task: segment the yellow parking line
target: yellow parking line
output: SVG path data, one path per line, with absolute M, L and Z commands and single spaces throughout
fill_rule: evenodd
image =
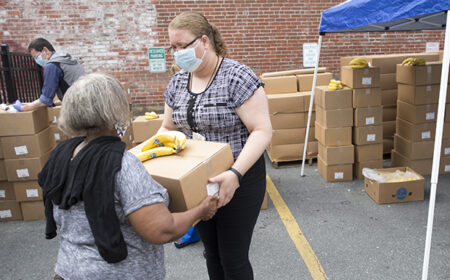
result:
M 267 191 L 273 203 L 291 238 L 309 270 L 311 275 L 314 280 L 328 279 L 318 259 L 310 245 L 301 230 L 292 214 L 282 198 L 279 193 L 277 189 L 268 175 L 267 176 Z

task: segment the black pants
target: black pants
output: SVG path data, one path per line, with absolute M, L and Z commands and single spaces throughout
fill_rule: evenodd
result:
M 236 280 L 241 279 L 249 280 L 253 279 L 253 271 L 248 256 L 249 249 L 255 224 L 257 220 L 266 189 L 266 176 L 264 158 L 263 155 L 249 170 L 244 176 L 242 180 L 241 185 L 236 191 L 231 201 L 225 206 L 219 209 L 216 214 L 211 220 L 200 222 L 197 226 L 200 236 L 205 246 L 208 272 L 210 279 L 214 280 L 231 279 Z

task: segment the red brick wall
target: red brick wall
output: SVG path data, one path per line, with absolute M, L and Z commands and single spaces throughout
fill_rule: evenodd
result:
M 82 0 L 74 1 L 27 0 L 25 1 L 0 1 L 0 42 L 9 44 L 12 51 L 25 51 L 30 40 L 38 36 L 42 36 L 52 42 L 56 50 L 69 53 L 82 60 L 84 66 L 88 72 L 103 71 L 113 73 L 121 80 L 131 82 L 133 102 L 136 107 L 146 106 L 153 109 L 161 109 L 163 104 L 162 94 L 170 77 L 169 73 L 157 74 L 149 72 L 147 53 L 147 47 L 168 47 L 167 26 L 171 19 L 182 11 L 194 10 L 203 12 L 210 21 L 218 26 L 229 47 L 229 57 L 240 61 L 248 65 L 258 74 L 268 72 L 302 68 L 302 43 L 313 43 L 318 41 L 318 27 L 321 11 L 342 2 L 333 0 L 249 0 L 221 1 L 207 0 L 173 1 L 169 0 L 95 1 Z M 335 74 L 339 74 L 339 57 L 352 55 L 415 52 L 425 51 L 425 42 L 439 42 L 443 49 L 444 31 L 422 31 L 420 32 L 333 34 L 326 34 L 322 44 L 320 66 L 325 66 Z M 168 67 L 173 62 L 169 56 Z

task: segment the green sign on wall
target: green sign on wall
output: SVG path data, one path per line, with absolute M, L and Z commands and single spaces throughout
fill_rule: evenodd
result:
M 165 53 L 165 49 L 161 47 L 157 47 L 155 48 L 148 48 L 149 66 L 151 74 L 152 73 L 157 73 L 166 72 L 166 64 Z

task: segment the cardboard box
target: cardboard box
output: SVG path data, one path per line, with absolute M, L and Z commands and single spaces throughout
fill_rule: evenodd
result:
M 57 121 L 59 117 L 62 106 L 55 106 L 53 107 L 47 107 L 48 118 L 49 120 L 49 124 L 57 124 Z
M 169 210 L 172 212 L 179 212 L 188 210 L 198 205 L 207 195 L 206 186 L 209 178 L 213 177 L 230 168 L 234 162 L 230 144 L 224 143 L 192 140 L 188 139 L 186 143 L 186 148 L 178 154 L 156 158 L 143 162 L 144 166 L 151 176 L 168 190 L 170 198 Z M 142 147 L 142 143 L 129 151 L 135 154 L 139 153 Z
M 321 125 L 315 121 L 315 137 L 322 145 L 327 146 L 346 146 L 352 144 L 352 127 L 334 128 L 326 128 Z
M 35 179 L 34 181 L 30 181 L 16 182 L 13 183 L 13 186 L 16 197 L 16 201 L 20 202 L 27 201 L 32 201 L 41 200 L 43 199 L 42 194 L 42 190 L 37 181 Z
M 344 84 L 352 88 L 365 88 L 380 87 L 380 69 L 376 67 L 369 67 L 365 68 L 355 69 L 350 66 L 343 66 L 341 69 L 341 79 Z
M 372 66 L 380 67 L 380 74 L 392 73 L 396 73 L 396 65 L 402 63 L 404 59 L 411 57 L 416 58 L 420 58 L 424 59 L 428 62 L 429 61 L 438 61 L 439 57 L 438 53 L 435 52 L 431 53 L 414 53 L 396 54 L 376 55 L 372 55 L 366 56 L 367 61 L 371 63 Z
M 443 157 L 441 158 L 440 167 L 440 174 L 450 174 L 450 157 Z
M 366 88 L 364 89 L 353 89 L 353 108 L 382 106 L 382 92 L 380 88 Z M 396 101 L 394 103 L 396 106 Z
M 0 181 L 2 181 L 7 180 L 6 169 L 4 159 L 0 159 Z
M 268 94 L 267 97 L 268 101 L 269 113 L 272 114 L 280 112 L 288 113 L 295 112 L 305 112 L 305 95 L 298 92 L 294 93 L 278 94 Z M 308 104 L 309 107 L 309 101 Z
M 354 111 L 354 126 L 362 126 L 377 125 L 381 125 L 383 121 L 382 119 L 383 115 L 383 108 L 380 106 L 376 107 L 356 108 Z
M 158 114 L 159 118 L 151 120 L 146 120 L 144 116 L 138 116 L 132 123 L 132 128 L 134 141 L 137 143 L 141 143 L 152 137 L 153 135 L 157 133 L 157 132 L 161 126 L 163 121 L 163 114 Z
M 266 151 L 271 162 L 281 162 L 292 161 L 303 160 L 304 143 L 299 143 L 297 144 L 275 145 L 269 145 Z M 307 147 L 306 158 L 313 158 L 317 157 L 318 149 L 318 142 L 314 141 L 310 142 L 308 140 Z
M 1 147 L 1 144 L 0 147 L 0 159 L 3 159 L 4 158 L 3 151 Z
M 383 122 L 391 121 L 395 121 L 397 116 L 397 107 L 395 106 L 382 106 L 383 114 Z
M 377 125 L 373 126 L 353 127 L 353 144 L 358 145 L 362 145 L 373 144 L 382 143 L 383 141 L 383 126 L 381 125 Z
M 363 162 L 377 160 L 382 160 L 383 158 L 383 144 L 381 143 L 379 144 L 359 145 L 355 146 L 355 162 Z
M 388 106 L 392 106 L 396 107 L 397 102 L 398 90 L 399 89 L 393 89 L 391 90 L 382 90 L 381 93 L 382 99 L 381 104 L 382 102 L 383 107 Z
M 308 117 L 308 113 L 302 112 L 300 113 L 278 113 L 271 115 L 270 116 L 271 123 L 274 130 L 282 129 L 299 128 L 306 127 L 306 122 Z
M 298 91 L 297 84 L 297 78 L 294 74 L 289 76 L 269 77 L 261 77 L 262 82 L 264 83 L 264 87 L 266 94 L 290 93 L 294 93 Z
M 397 64 L 397 69 L 397 78 L 396 76 L 397 83 L 412 85 L 424 85 L 439 84 L 441 78 L 442 62 L 427 62 L 425 66 L 414 66 Z
M 354 146 L 352 145 L 332 147 L 328 146 L 325 146 L 318 142 L 318 153 L 322 160 L 328 165 L 350 164 L 354 164 Z
M 416 105 L 412 105 L 399 100 L 397 102 L 397 117 L 415 124 L 426 123 L 428 122 L 435 123 L 437 119 L 437 104 Z
M 291 129 L 285 129 L 273 130 L 272 138 L 271 141 L 271 145 L 279 145 L 294 144 L 303 143 L 305 142 L 306 132 L 306 128 L 295 128 Z M 315 141 L 315 131 L 314 127 L 310 127 L 308 135 L 308 142 L 311 141 Z
M 390 203 L 402 202 L 417 201 L 424 199 L 424 178 L 417 172 L 410 168 L 406 167 L 400 167 L 396 168 L 377 169 L 381 172 L 394 172 L 397 170 L 404 171 L 402 172 L 409 171 L 415 173 L 420 179 L 415 180 L 411 181 L 401 182 L 389 182 L 381 183 L 367 178 L 366 177 L 364 181 L 365 189 L 366 193 L 378 204 Z
M 412 160 L 404 156 L 399 153 L 394 149 L 391 153 L 391 166 L 394 167 L 401 167 L 405 166 L 415 170 L 420 174 L 423 176 L 432 174 L 431 173 L 432 167 L 432 159 L 422 159 Z
M 318 169 L 319 172 L 326 182 L 336 182 L 349 181 L 353 180 L 353 164 L 327 165 L 319 155 L 317 159 L 317 163 Z
M 65 140 L 69 139 L 70 137 L 65 134 L 58 128 L 57 124 L 51 124 L 49 128 L 51 132 L 51 135 L 53 135 L 54 140 L 57 145 Z
M 386 74 L 380 74 L 380 86 L 381 90 L 388 90 L 397 89 L 396 73 L 388 73 Z
M 396 133 L 406 139 L 413 142 L 422 141 L 427 141 L 434 140 L 435 137 L 436 125 L 437 124 L 433 123 L 413 124 L 407 121 L 397 118 L 396 123 Z
M 442 151 L 441 156 L 444 157 L 449 157 L 450 155 L 450 139 L 442 139 Z
M 5 162 L 6 169 L 8 181 L 13 182 L 22 181 L 37 180 L 37 174 L 41 171 L 50 155 L 51 150 L 45 154 L 40 157 L 35 158 L 17 159 L 6 159 Z
M 0 127 L 0 136 L 7 136 L 26 135 L 35 134 L 39 132 L 50 125 L 49 124 L 47 109 L 44 107 L 42 107 L 33 111 L 13 113 L 8 113 L 0 109 L 0 123 L 2 124 Z
M 321 125 L 326 128 L 348 127 L 353 125 L 353 108 L 338 109 L 334 109 L 326 110 L 317 105 L 316 110 L 316 121 Z
M 363 179 L 364 177 L 362 173 L 362 169 L 365 168 L 378 169 L 383 168 L 383 160 L 381 159 L 376 159 L 378 160 L 373 160 L 361 162 L 355 162 L 354 167 L 354 177 L 358 178 L 359 179 Z
M 328 90 L 328 86 L 318 86 L 316 88 L 314 101 L 316 105 L 321 107 L 326 110 L 352 108 L 352 104 L 353 94 L 352 89 L 345 87 L 341 90 Z
M 297 75 L 298 89 L 303 92 L 304 91 L 311 91 L 312 89 L 314 74 L 306 74 L 302 75 Z M 318 73 L 317 76 L 316 82 L 316 86 L 328 85 L 331 79 L 333 79 L 333 74 L 329 72 L 324 72 L 326 73 Z
M 394 139 L 392 138 L 383 138 L 383 154 L 388 154 L 390 155 L 392 150 L 394 147 Z
M 304 106 L 304 112 L 309 112 L 309 110 L 311 99 L 311 92 L 300 92 L 300 95 L 303 97 L 304 101 L 303 100 Z M 315 111 L 315 102 L 313 102 L 312 107 L 312 111 Z
M 406 139 L 396 134 L 394 137 L 394 148 L 396 152 L 412 160 L 421 159 L 429 159 L 433 157 L 434 141 L 423 141 L 413 142 Z
M 124 135 L 122 136 L 121 141 L 125 143 L 126 145 L 126 149 L 128 150 L 136 146 L 133 135 L 133 127 L 131 126 L 129 127 L 128 127 Z
M 396 131 L 396 121 L 391 121 L 387 122 L 383 122 L 383 138 L 392 138 L 392 140 Z
M 15 200 L 16 198 L 13 186 L 13 184 L 9 182 L 5 181 L 1 181 L 0 184 L 0 200 Z
M 433 104 L 437 104 L 439 100 L 440 84 L 432 85 L 428 85 L 416 86 L 403 84 L 399 84 L 398 89 L 398 100 L 411 104 L 416 105 Z M 450 94 L 448 89 L 447 94 L 447 102 L 449 102 Z
M 32 135 L 1 137 L 1 144 L 4 154 L 5 159 L 9 159 L 30 158 L 38 157 L 46 153 L 55 147 L 55 141 L 53 136 L 52 136 L 50 128 L 47 128 L 36 134 Z
M 128 82 L 121 82 L 121 84 L 127 96 L 128 102 L 130 105 L 132 102 L 132 97 L 130 87 L 130 83 Z
M 0 201 L 0 221 L 22 220 L 22 215 L 19 203 L 13 200 L 3 200 L 5 201 Z
M 45 210 L 43 201 L 30 201 L 26 202 L 20 202 L 20 205 L 24 221 L 29 221 L 45 219 Z
M 443 137 L 441 138 L 445 139 L 450 138 L 450 122 L 445 122 L 443 126 Z

